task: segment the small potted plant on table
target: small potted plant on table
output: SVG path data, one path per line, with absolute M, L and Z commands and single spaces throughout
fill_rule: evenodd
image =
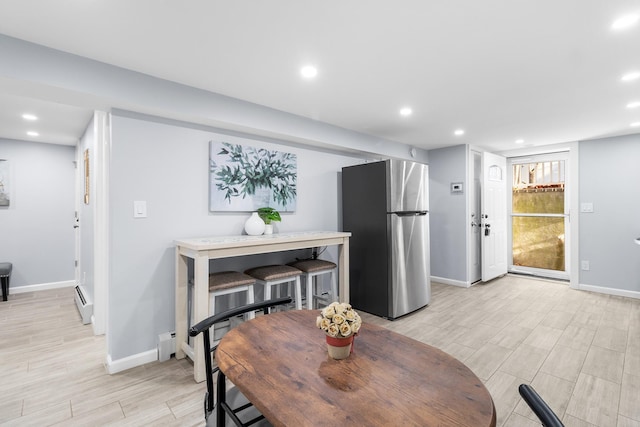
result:
M 265 224 L 265 228 L 264 233 L 265 235 L 269 234 L 273 234 L 273 226 L 272 221 L 281 221 L 281 217 L 278 211 L 273 208 L 269 207 L 262 207 L 257 210 L 258 214 Z

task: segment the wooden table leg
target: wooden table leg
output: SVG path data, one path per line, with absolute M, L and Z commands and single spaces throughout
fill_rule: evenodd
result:
M 188 342 L 187 321 L 187 297 L 188 275 L 188 258 L 180 253 L 179 248 L 176 248 L 176 261 L 175 272 L 176 276 L 175 303 L 175 329 L 176 339 L 175 358 L 180 359 L 185 358 L 185 353 L 183 349 L 183 343 Z
M 194 261 L 194 290 L 193 294 L 194 300 L 192 305 L 194 312 L 194 324 L 209 317 L 209 259 L 208 254 L 204 254 L 198 253 Z M 196 382 L 201 382 L 205 380 L 205 368 L 203 351 L 203 340 L 201 335 L 197 335 L 193 341 L 194 361 L 194 378 Z

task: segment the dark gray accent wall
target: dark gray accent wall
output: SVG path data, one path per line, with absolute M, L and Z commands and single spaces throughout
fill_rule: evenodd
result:
M 10 287 L 16 287 L 74 280 L 74 234 L 73 230 L 75 198 L 75 147 L 15 140 L 0 139 L 0 158 L 9 160 L 11 164 L 11 205 L 7 207 L 0 207 L 0 262 L 11 262 L 13 266 Z

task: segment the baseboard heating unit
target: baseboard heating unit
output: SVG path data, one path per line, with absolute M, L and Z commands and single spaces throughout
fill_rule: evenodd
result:
M 158 360 L 162 362 L 170 359 L 171 355 L 175 354 L 176 347 L 175 332 L 166 332 L 158 336 Z
M 86 298 L 81 286 L 77 285 L 75 288 L 75 299 L 78 310 L 82 318 L 82 324 L 90 324 L 93 313 L 93 304 Z

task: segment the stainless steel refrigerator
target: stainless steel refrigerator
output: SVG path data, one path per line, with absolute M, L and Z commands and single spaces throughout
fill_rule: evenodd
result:
M 342 168 L 342 196 L 343 230 L 351 232 L 349 257 L 350 271 L 350 302 L 354 308 L 392 320 L 429 304 L 431 294 L 430 283 L 428 166 L 420 163 L 396 160 L 387 160 Z

